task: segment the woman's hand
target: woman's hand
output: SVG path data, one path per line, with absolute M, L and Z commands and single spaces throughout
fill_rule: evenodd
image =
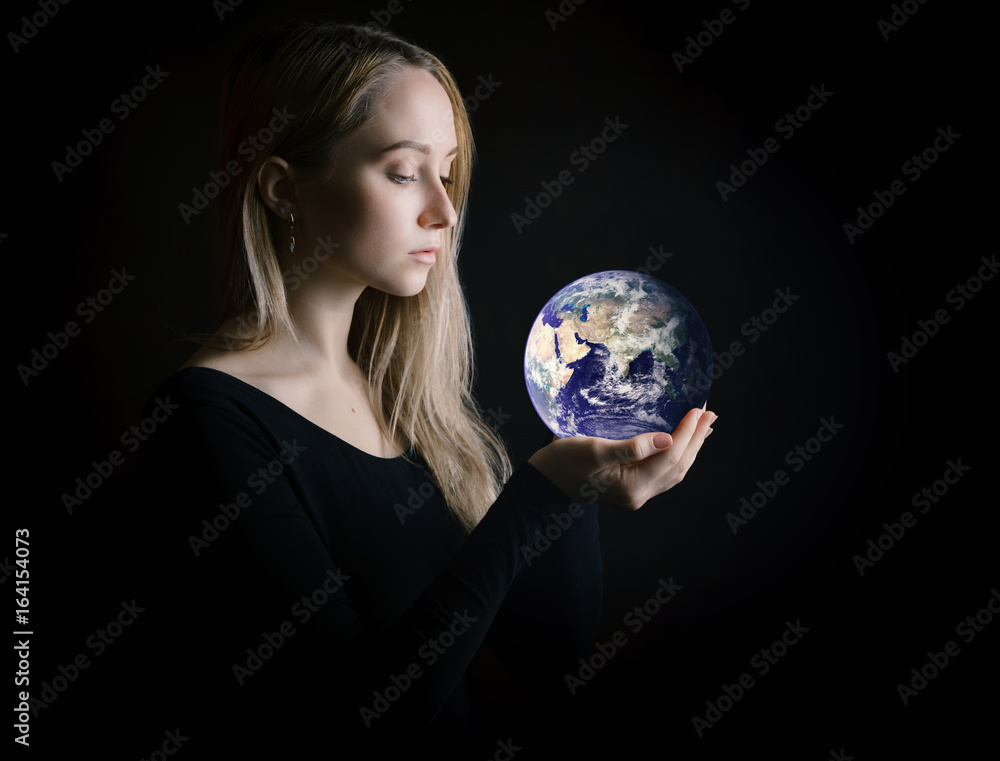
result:
M 572 437 L 557 439 L 536 452 L 528 461 L 573 500 L 613 505 L 628 510 L 637 510 L 650 499 L 682 481 L 718 416 L 704 408 L 690 410 L 672 434 L 646 433 L 621 441 L 595 437 Z

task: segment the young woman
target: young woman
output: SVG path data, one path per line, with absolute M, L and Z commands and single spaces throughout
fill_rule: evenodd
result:
M 474 155 L 469 120 L 453 78 L 435 56 L 386 32 L 329 23 L 294 23 L 258 37 L 233 61 L 224 92 L 222 163 L 242 168 L 219 195 L 222 326 L 153 396 L 178 406 L 142 451 L 141 476 L 155 512 L 165 586 L 156 626 L 174 627 L 161 695 L 171 695 L 155 718 L 190 735 L 190 747 L 230 753 L 241 743 L 259 753 L 269 744 L 294 758 L 298 749 L 348 738 L 457 747 L 472 730 L 466 687 L 468 665 L 486 641 L 511 672 L 563 690 L 562 674 L 590 651 L 600 609 L 601 573 L 595 506 L 580 495 L 600 494 L 600 502 L 632 510 L 679 482 L 691 466 L 716 415 L 693 409 L 672 434 L 644 434 L 623 442 L 584 437 L 552 441 L 512 472 L 503 444 L 481 417 L 472 395 L 473 345 L 456 262 Z

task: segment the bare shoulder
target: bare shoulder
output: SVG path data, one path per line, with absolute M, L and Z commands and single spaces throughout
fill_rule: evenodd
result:
M 203 367 L 223 372 L 258 388 L 280 399 L 289 396 L 289 378 L 276 367 L 274 362 L 270 361 L 267 353 L 251 351 L 231 351 L 203 345 L 179 369 L 190 367 Z
M 202 346 L 178 369 L 184 369 L 188 367 L 205 367 L 230 373 L 238 377 L 246 373 L 248 366 L 244 352 L 233 352 L 206 346 Z
M 269 347 L 253 350 L 231 351 L 203 346 L 181 367 L 205 367 L 226 373 L 266 393 L 311 422 L 366 453 L 382 458 L 398 457 L 406 447 L 402 441 L 394 443 L 385 438 L 370 403 L 366 378 L 356 366 L 346 374 L 327 374 L 310 372 L 297 364 L 286 354 L 282 362 Z

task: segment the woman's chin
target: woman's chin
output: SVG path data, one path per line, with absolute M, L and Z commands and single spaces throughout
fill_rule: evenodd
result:
M 427 278 L 426 274 L 419 277 L 402 278 L 385 282 L 377 285 L 373 283 L 372 287 L 392 295 L 406 298 L 418 295 L 426 286 Z

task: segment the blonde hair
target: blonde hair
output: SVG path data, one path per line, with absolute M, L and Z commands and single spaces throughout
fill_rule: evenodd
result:
M 235 160 L 245 167 L 220 193 L 219 282 L 223 325 L 234 319 L 242 325 L 239 337 L 226 339 L 226 348 L 238 350 L 260 347 L 280 328 L 297 335 L 288 307 L 272 216 L 257 191 L 256 178 L 265 159 L 274 154 L 296 167 L 321 174 L 333 167 L 339 142 L 369 122 L 388 83 L 408 65 L 429 71 L 443 87 L 452 104 L 458 147 L 447 192 L 459 218 L 457 224 L 443 233 L 437 262 L 430 270 L 424 290 L 406 299 L 367 287 L 355 304 L 347 351 L 368 379 L 370 401 L 383 434 L 391 441 L 405 440 L 424 460 L 450 509 L 463 528 L 469 532 L 485 514 L 512 472 L 505 446 L 483 417 L 473 397 L 474 351 L 469 316 L 457 269 L 457 256 L 464 223 L 474 150 L 468 114 L 453 78 L 438 57 L 382 29 L 327 22 L 291 22 L 255 38 L 231 63 L 224 92 L 221 153 L 222 165 Z M 275 113 L 287 113 L 289 121 L 247 165 L 245 140 L 273 120 Z

